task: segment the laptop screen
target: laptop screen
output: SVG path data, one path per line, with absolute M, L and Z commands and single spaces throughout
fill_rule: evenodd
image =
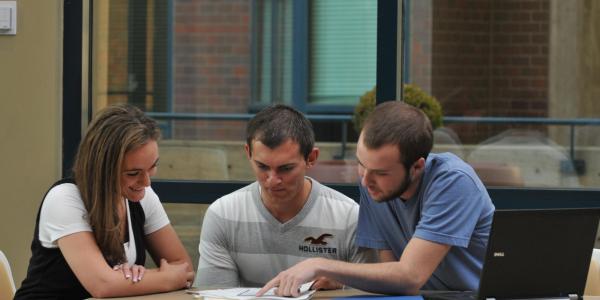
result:
M 570 293 L 582 296 L 597 232 L 600 213 L 600 209 L 548 209 L 528 210 L 499 210 L 495 211 L 477 299 L 496 298 L 568 297 Z

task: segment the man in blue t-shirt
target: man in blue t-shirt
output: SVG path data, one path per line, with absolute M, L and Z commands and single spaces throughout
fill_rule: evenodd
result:
M 391 101 L 377 106 L 366 121 L 358 141 L 356 154 L 359 165 L 361 199 L 356 242 L 359 246 L 378 249 L 380 262 L 375 264 L 354 264 L 317 258 L 306 260 L 281 273 L 264 286 L 258 295 L 277 285 L 277 295 L 298 295 L 298 285 L 322 276 L 329 277 L 349 286 L 372 292 L 394 294 L 416 294 L 420 289 L 437 290 L 477 290 L 493 215 L 494 207 L 484 186 L 470 166 L 452 154 L 430 154 L 433 143 L 431 124 L 422 111 L 401 102 Z

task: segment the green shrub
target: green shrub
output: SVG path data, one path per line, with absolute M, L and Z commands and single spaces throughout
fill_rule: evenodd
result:
M 403 95 L 405 103 L 421 109 L 431 121 L 433 129 L 442 126 L 442 119 L 443 115 L 442 108 L 438 100 L 415 85 L 405 84 L 403 88 Z M 359 133 L 362 128 L 363 124 L 367 117 L 374 110 L 376 99 L 376 86 L 374 88 L 362 95 L 359 102 L 355 108 L 353 118 L 354 129 Z

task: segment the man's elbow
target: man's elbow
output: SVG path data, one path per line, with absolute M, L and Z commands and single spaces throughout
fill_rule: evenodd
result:
M 415 295 L 419 295 L 421 288 L 426 282 L 418 279 L 413 276 L 400 276 L 402 277 L 397 277 L 391 281 L 387 281 L 380 289 L 376 289 L 372 290 L 372 292 L 395 295 L 408 295 L 406 296 Z
M 416 295 L 420 293 L 420 290 L 429 278 L 417 273 L 411 272 L 405 272 L 400 280 L 402 282 L 397 286 L 401 287 L 401 291 L 398 291 L 402 294 L 409 295 Z
M 418 280 L 409 280 L 407 281 L 402 292 L 402 294 L 409 295 L 417 295 L 421 292 L 420 291 L 421 288 L 424 284 L 425 283 Z
M 419 295 L 422 284 L 409 280 L 405 279 L 387 286 L 380 290 L 373 290 L 372 292 L 387 294 L 396 295 Z
M 402 294 L 407 295 L 418 295 L 420 292 L 420 288 L 410 288 L 410 287 L 406 289 Z

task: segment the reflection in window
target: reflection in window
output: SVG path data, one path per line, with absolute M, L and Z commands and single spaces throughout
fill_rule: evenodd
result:
M 275 102 L 284 102 L 314 112 L 308 105 L 329 106 L 331 113 L 349 113 L 360 95 L 375 84 L 376 1 L 351 0 L 303 1 L 242 0 L 220 1 L 151 1 L 133 0 L 123 1 L 94 1 L 93 101 L 95 110 L 113 103 L 125 102 L 132 103 L 151 113 L 193 114 L 236 113 L 256 112 L 254 104 L 265 105 Z M 253 180 L 243 150 L 246 121 L 237 119 L 183 119 L 160 118 L 164 137 L 161 143 L 161 170 L 157 176 L 164 179 Z M 323 160 L 339 155 L 342 127 L 340 121 L 314 122 L 318 142 L 333 142 L 320 145 Z M 294 63 L 298 47 L 306 47 L 304 72 L 298 71 Z M 306 76 L 304 90 L 299 90 L 295 78 Z M 301 27 L 306 29 L 303 39 L 295 38 L 294 33 Z M 356 138 L 351 128 L 350 138 Z M 294 91 L 305 96 L 294 96 Z M 329 104 L 344 104 L 333 107 Z
M 123 1 L 112 0 L 95 2 L 94 9 L 94 55 L 93 72 L 94 109 L 98 109 L 112 103 L 131 103 L 147 111 L 168 111 L 171 107 L 171 69 L 170 42 L 171 36 L 168 19 L 171 2 L 167 1 L 153 1 L 149 2 L 137 0 Z
M 171 1 L 93 1 L 93 93 L 94 111 L 110 103 L 131 102 L 150 112 L 185 113 L 247 113 L 274 102 L 288 103 L 311 113 L 350 114 L 360 95 L 375 85 L 377 0 L 329 0 L 295 1 L 289 0 Z M 600 5 L 597 1 L 503 0 L 480 1 L 403 0 L 406 9 L 405 36 L 405 79 L 436 97 L 442 104 L 445 117 L 488 117 L 597 118 L 600 108 L 595 104 L 600 86 L 598 36 Z M 547 175 L 557 179 L 543 181 L 553 186 L 598 186 L 600 182 L 600 163 L 596 162 L 598 156 L 597 125 L 573 127 L 509 121 L 495 123 L 447 122 L 436 133 L 436 151 L 451 151 L 491 173 L 521 174 L 519 180 L 509 181 L 508 185 L 539 186 Z M 242 120 L 192 120 L 162 119 L 165 151 L 187 150 L 170 155 L 174 158 L 189 156 L 189 173 L 177 171 L 187 164 L 163 162 L 163 167 L 172 166 L 168 178 L 251 180 L 242 150 L 246 122 Z M 514 157 L 526 157 L 518 152 L 527 148 L 537 154 L 551 146 L 555 154 L 551 161 L 534 155 L 546 169 L 518 165 Z M 315 123 L 318 142 L 339 142 L 343 133 L 338 122 Z M 330 160 L 331 169 L 347 170 L 332 158 L 341 151 L 338 143 L 322 147 L 322 160 Z M 192 160 L 205 154 L 218 164 L 211 168 Z M 484 157 L 482 150 L 493 151 L 494 162 Z M 350 142 L 355 141 L 356 135 L 348 124 Z M 535 136 L 534 142 L 522 143 L 524 136 Z M 355 146 L 351 143 L 346 150 L 350 157 Z M 196 172 L 192 169 L 211 169 L 210 173 Z M 520 138 L 507 138 L 517 133 Z M 534 181 L 530 176 L 542 176 Z
M 340 0 L 310 1 L 308 9 L 300 11 L 293 1 L 263 0 L 256 2 L 256 29 L 253 36 L 256 46 L 255 66 L 256 70 L 254 103 L 266 104 L 279 102 L 300 105 L 310 104 L 325 105 L 345 105 L 347 113 L 357 103 L 359 96 L 374 86 L 376 76 L 376 55 L 377 1 L 353 0 Z M 304 77 L 309 81 L 305 91 L 305 98 L 296 100 L 292 92 L 294 84 L 299 84 L 296 77 Z M 294 62 L 304 59 L 301 55 L 308 55 L 309 71 L 305 74 L 294 68 Z M 294 36 L 294 26 L 304 26 L 308 31 L 307 36 Z M 303 48 L 307 49 L 308 53 L 298 50 Z M 312 107 L 307 107 L 310 112 Z
M 442 104 L 447 116 L 501 116 L 544 117 L 548 116 L 548 69 L 549 20 L 550 16 L 549 1 L 544 0 L 528 1 L 475 1 L 470 5 L 464 5 L 464 1 L 432 1 L 411 1 L 410 28 L 410 81 L 433 94 Z M 460 139 L 467 143 L 477 143 L 512 126 L 481 126 L 475 127 L 471 124 L 465 125 L 451 125 L 453 130 L 460 133 Z
M 600 23 L 593 15 L 600 12 L 600 4 L 590 0 L 566 1 L 534 0 L 470 1 L 449 1 L 427 0 L 423 1 L 409 1 L 408 81 L 425 89 L 441 102 L 446 117 L 520 117 L 573 119 L 599 116 L 600 109 L 591 98 L 600 85 L 598 73 L 598 35 L 594 34 L 600 27 Z M 537 123 L 506 119 L 493 122 L 446 122 L 443 134 L 439 133 L 435 151 L 452 151 L 472 164 L 486 183 L 492 185 L 577 187 L 583 185 L 597 186 L 600 182 L 600 169 L 597 165 L 598 148 L 586 133 L 589 129 L 572 122 L 572 126 L 558 126 L 547 121 Z M 443 142 L 449 131 L 457 143 Z
M 375 85 L 376 73 L 377 1 L 351 0 L 328 0 L 326 1 L 312 1 L 311 11 L 310 34 L 310 102 L 321 104 L 336 104 L 355 105 L 360 96 Z

